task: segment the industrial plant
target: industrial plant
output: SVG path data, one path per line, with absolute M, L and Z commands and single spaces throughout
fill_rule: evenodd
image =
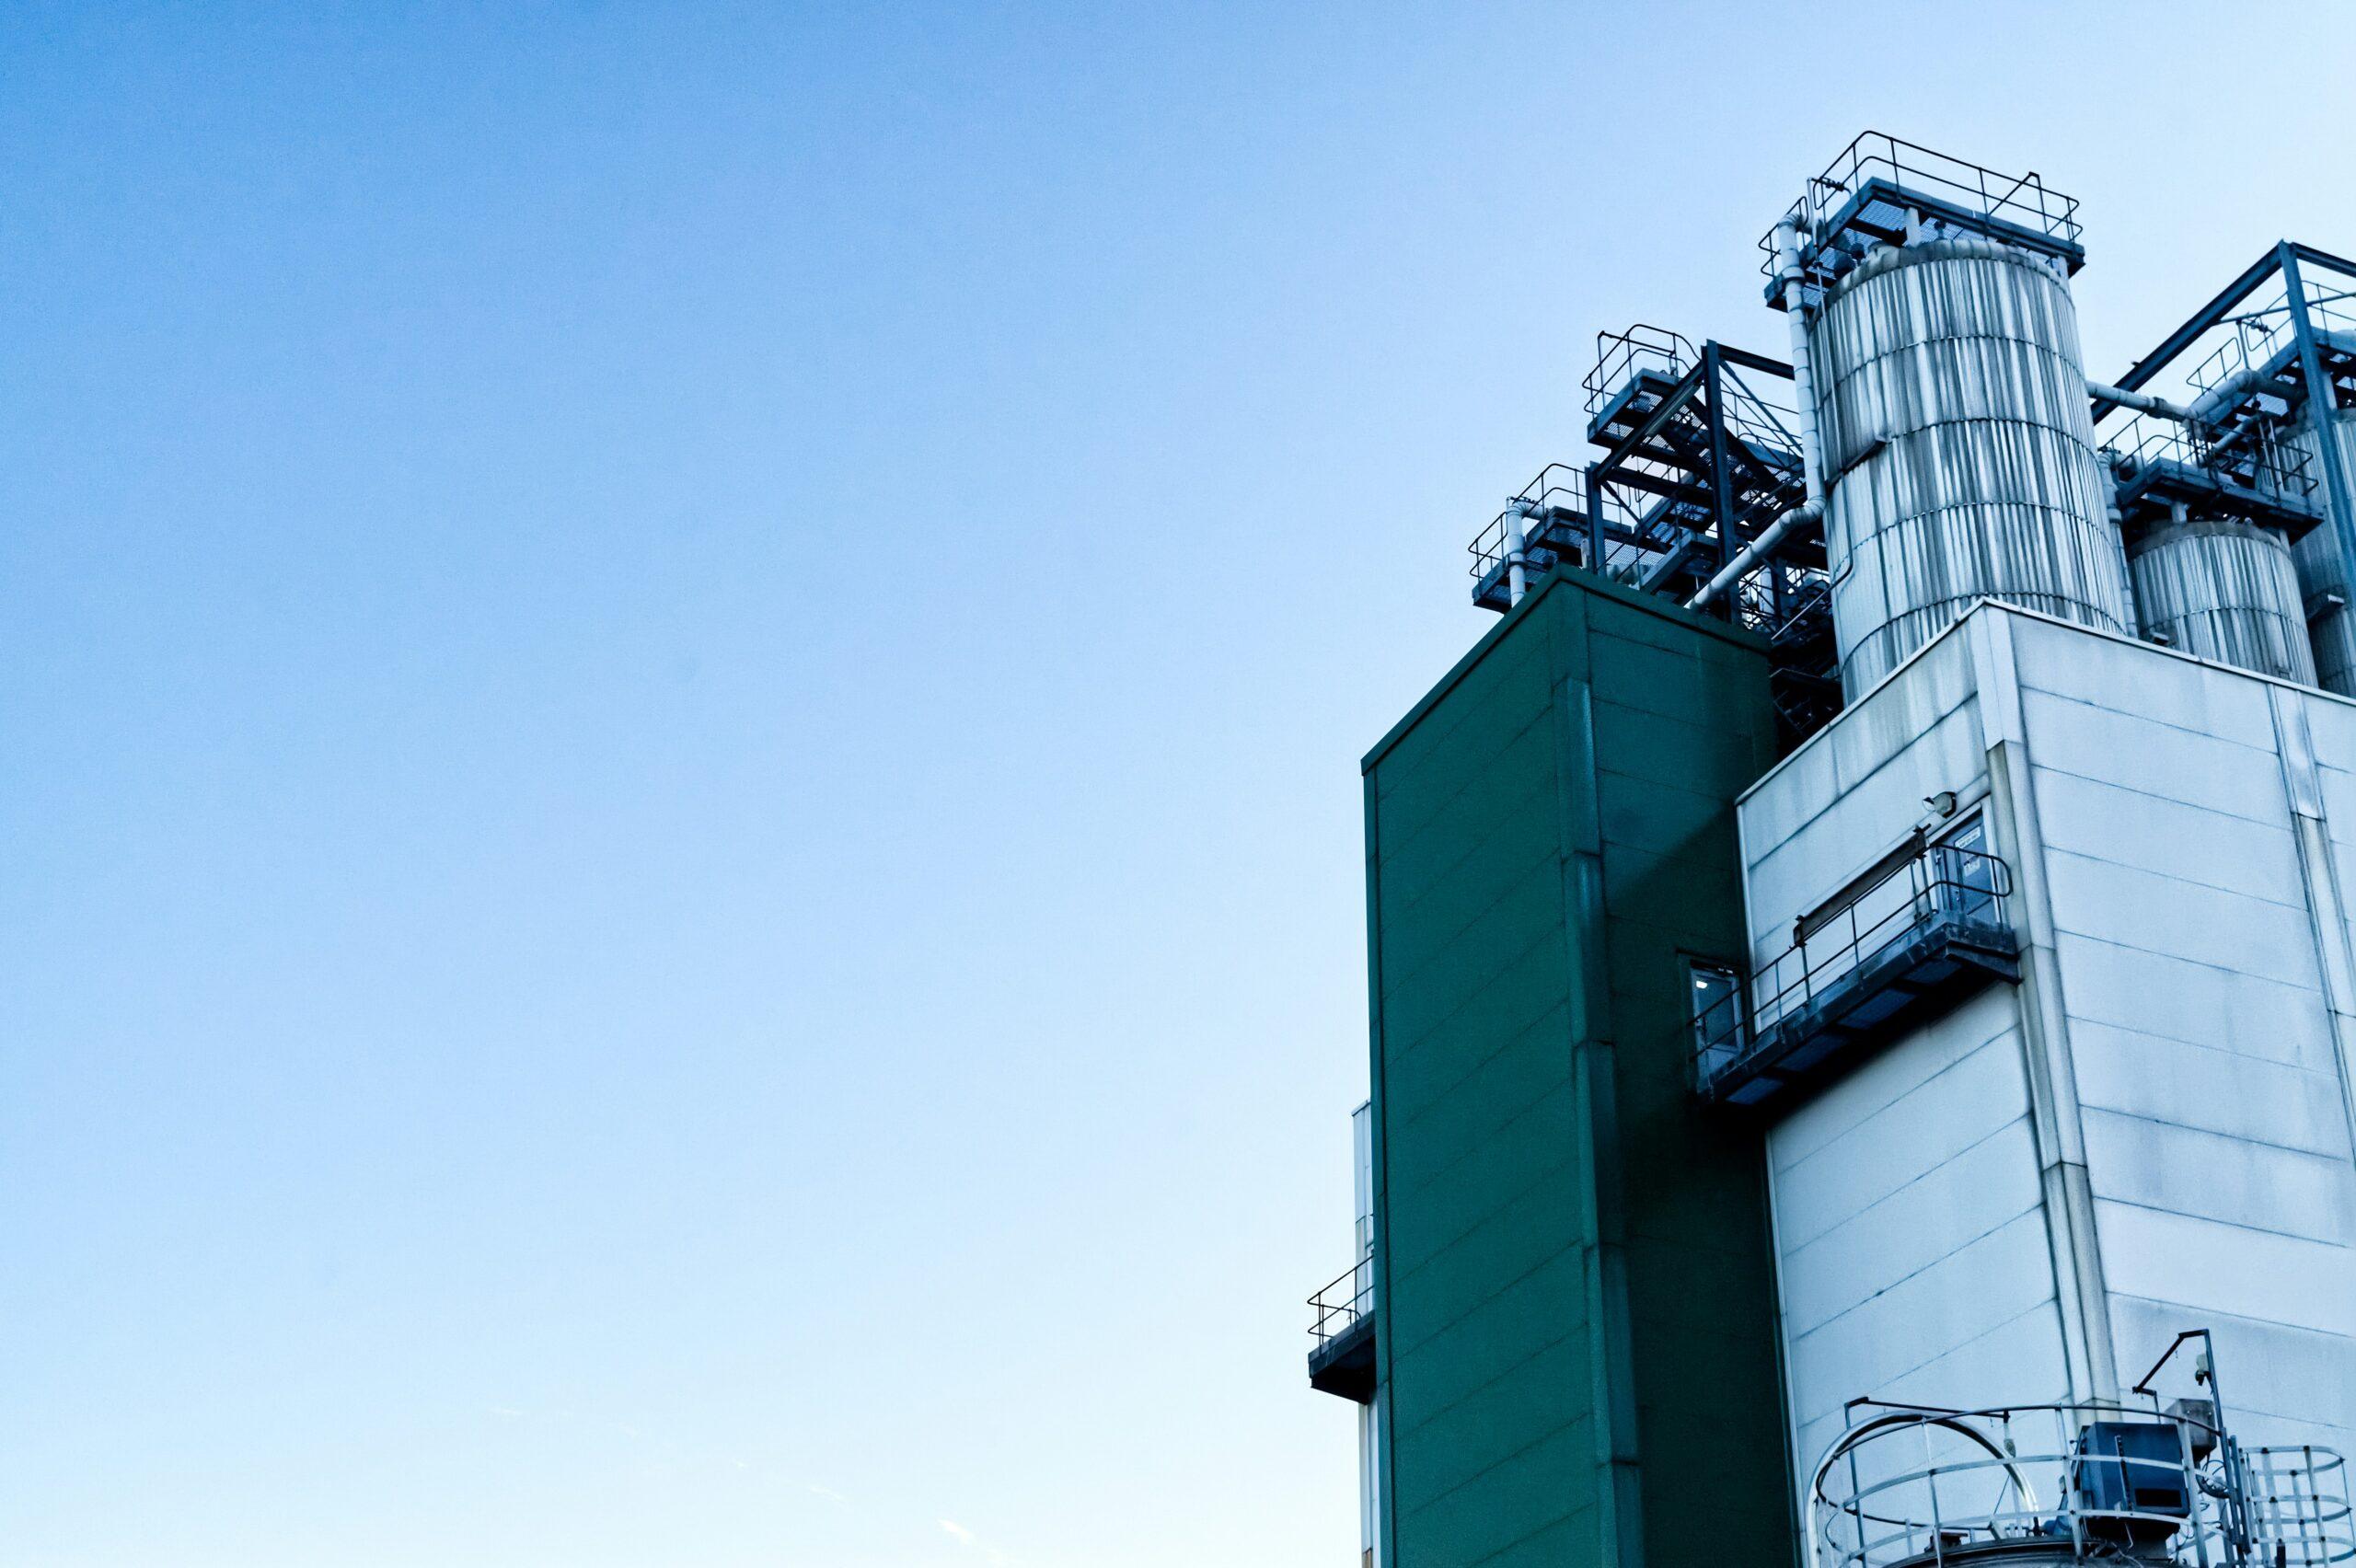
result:
M 1499 618 L 1363 758 L 1370 1039 L 1369 1100 L 1355 1114 L 1357 1219 L 1347 1267 L 1311 1301 L 1310 1384 L 1357 1407 L 1363 1568 L 2049 1568 L 2093 1559 L 2172 1568 L 2316 1568 L 2356 1562 L 2345 1460 L 2356 1416 L 2356 262 L 2286 238 L 2124 369 L 2088 374 L 2074 298 L 2087 254 L 2077 203 L 2045 185 L 1867 133 L 1763 223 L 1754 281 L 1786 357 L 1639 324 L 1599 337 L 1581 455 L 1544 467 L 1472 540 L 1471 597 Z

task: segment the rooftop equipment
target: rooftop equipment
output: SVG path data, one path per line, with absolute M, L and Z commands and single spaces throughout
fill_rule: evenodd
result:
M 1773 650 L 1773 692 L 1789 742 L 1811 732 L 1839 709 L 1820 534 L 1812 527 L 1776 529 L 1805 499 L 1802 421 L 1793 403 L 1791 365 L 1727 344 L 1692 341 L 1668 329 L 1638 324 L 1598 336 L 1596 363 L 1585 378 L 1588 439 L 1601 455 L 1582 468 L 1553 463 L 1507 502 L 1471 545 L 1475 604 L 1504 613 L 1547 571 L 1559 564 L 1586 568 L 1647 593 L 1714 605 L 1715 612 L 1769 638 Z
M 2105 420 L 2121 407 L 2119 397 L 2169 379 L 2180 384 L 2188 405 L 2178 409 L 2185 437 L 2199 461 L 2244 490 L 2273 489 L 2282 503 L 2281 531 L 2291 537 L 2316 684 L 2343 696 L 2356 696 L 2356 616 L 2350 615 L 2348 561 L 2356 558 L 2356 263 L 2286 239 L 2280 242 L 2119 378 L 2116 387 L 2096 387 L 2092 411 Z M 2206 515 L 2197 501 L 2190 501 L 2190 515 Z M 2246 519 L 2269 527 L 2269 519 L 2252 513 Z
M 2222 447 L 2200 424 L 2137 418 L 2105 444 L 2117 482 L 2116 506 L 2124 538 L 2134 602 L 2144 637 L 2191 654 L 2307 685 L 2316 682 L 2292 548 L 2317 535 L 2320 518 L 2310 502 L 2315 485 L 2307 455 L 2259 430 Z
M 1472 543 L 1474 603 L 1504 613 L 1554 567 L 1582 568 L 1735 621 L 1771 639 L 1785 744 L 1802 739 L 1984 596 L 2356 697 L 2356 264 L 2285 240 L 2113 385 L 2085 378 L 2069 282 L 2085 261 L 2076 203 L 2030 173 L 2015 178 L 1872 132 L 1844 149 L 1762 240 L 1767 300 L 1791 321 L 1791 363 L 1642 324 L 1599 336 L 1596 363 L 1584 382 L 1593 462 L 1548 465 Z M 2107 421 L 2129 411 L 2142 417 L 2123 432 Z
M 1861 1398 L 1848 1406 L 1851 1424 L 1810 1472 L 1806 1551 L 1808 1568 L 1935 1568 L 1997 1562 L 2027 1568 L 2102 1560 L 2177 1568 L 2328 1568 L 2356 1561 L 2356 1539 L 2341 1455 L 2313 1445 L 2246 1447 L 2227 1429 L 2210 1330 L 2183 1331 L 2130 1393 L 2150 1400 L 2150 1409 L 2121 1402 L 2042 1403 L 1965 1411 Z M 2191 1376 L 2203 1393 L 2163 1405 L 2154 1383 L 2187 1345 L 2197 1343 Z
M 2138 612 L 2145 637 L 2190 654 L 2314 686 L 2316 669 L 2305 630 L 2297 571 L 2283 534 L 2235 518 L 2197 519 L 2182 516 L 2142 535 L 2128 547 L 2128 564 Z
M 2083 262 L 2073 202 L 2046 190 L 2034 173 L 2015 179 L 1871 133 L 1846 148 L 1761 245 L 1770 251 L 1771 304 L 1804 312 L 1823 465 L 1824 532 L 1842 684 L 1850 698 L 1860 695 L 1984 595 L 2103 629 L 2128 632 L 2133 625 L 2120 551 L 2108 517 L 2108 482 L 2097 456 L 2068 276 Z
M 2245 1447 L 2190 1406 L 2155 1412 L 2120 1404 L 2040 1404 L 1965 1411 L 1860 1401 L 1852 1408 L 1870 1411 L 1828 1449 L 1811 1475 L 1807 1554 L 1811 1568 L 1952 1568 L 1991 1562 L 2030 1568 L 2101 1560 L 2169 1568 L 2334 1568 L 2356 1559 L 2341 1457 L 2318 1447 Z

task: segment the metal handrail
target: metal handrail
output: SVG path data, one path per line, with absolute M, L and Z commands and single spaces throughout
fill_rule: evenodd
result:
M 2304 1445 L 2277 1447 L 2261 1447 L 2244 1451 L 2243 1473 L 2253 1498 L 2266 1505 L 2253 1531 L 2261 1560 L 2271 1568 L 2279 1541 L 2281 1560 L 2292 1564 L 2336 1564 L 2356 1559 L 2356 1514 L 2349 1501 L 2346 1458 L 2331 1450 Z
M 2316 1447 L 2246 1448 L 2211 1423 L 2180 1412 L 2164 1412 L 2107 1403 L 2027 1405 L 1974 1411 L 1888 1407 L 1854 1425 L 1825 1451 L 1806 1488 L 1807 1560 L 1820 1568 L 1939 1568 L 1950 1556 L 1993 1545 L 2041 1543 L 2077 1556 L 2197 1564 L 2204 1568 L 2335 1568 L 2356 1558 L 2341 1457 Z M 2102 1447 L 2106 1435 L 2121 1428 L 2164 1428 L 2166 1458 Z
M 1820 199 L 1809 214 L 1813 220 L 1827 216 L 1834 203 L 1869 179 L 1874 168 L 1886 168 L 1899 186 L 1930 187 L 1922 193 L 1953 198 L 1977 196 L 1973 208 L 1980 215 L 2008 222 L 2031 220 L 2044 235 L 2075 243 L 2083 230 L 2074 218 L 2079 204 L 2074 199 L 2048 189 L 2035 171 L 2027 172 L 1998 191 L 1991 184 L 2007 178 L 1987 167 L 1871 130 L 1855 138 L 1811 184 L 1811 195 Z
M 2275 341 L 2291 329 L 2288 299 L 2279 299 L 2275 304 L 2239 315 L 2232 320 L 2233 335 L 2219 341 L 2216 348 L 2183 373 L 2186 383 L 2196 391 L 2207 391 L 2256 364 L 2262 364 L 2273 358 Z M 2269 323 L 2269 317 L 2280 317 L 2281 320 Z
M 1584 411 L 1592 416 L 1624 386 L 1643 362 L 1656 361 L 1666 367 L 1664 374 L 1672 381 L 1682 375 L 1699 357 L 1695 346 L 1680 333 L 1637 322 L 1623 332 L 1598 332 L 1596 362 L 1580 383 L 1587 395 Z
M 1796 467 L 1799 461 L 1800 442 L 1792 428 L 1798 421 L 1796 409 L 1777 404 L 1760 395 L 1729 367 L 1722 371 L 1720 379 L 1728 423 L 1756 445 L 1770 448 Z
M 2078 201 L 2047 187 L 2035 170 L 2015 178 L 1885 133 L 1869 131 L 1856 137 L 1819 175 L 1812 177 L 1789 213 L 1815 233 L 1846 199 L 1882 170 L 1893 184 L 1958 206 L 1981 218 L 2035 231 L 2049 238 L 2074 246 L 2084 232 L 2076 218 Z M 1775 266 L 1772 234 L 1760 241 L 1767 255 L 1761 272 L 1773 278 Z
M 2006 925 L 2004 905 L 2012 892 L 2009 868 L 1996 856 L 1950 844 L 1930 843 L 1911 857 L 1893 858 L 1877 876 L 1844 892 L 1845 903 L 1817 911 L 1785 951 L 1758 968 L 1748 984 L 1693 1019 L 1696 1080 L 1705 1087 L 1756 1055 L 1773 1026 L 1807 1008 L 1823 992 L 1935 919 L 1961 919 L 2000 928 Z
M 2220 479 L 2279 500 L 2300 502 L 2312 496 L 2318 486 L 2310 454 L 2302 447 L 2284 444 L 2269 430 L 2233 431 L 2224 438 L 2216 438 L 2200 428 L 2139 414 L 2120 424 L 2104 439 L 2103 449 L 2117 464 L 2124 462 L 2130 471 L 2163 461 L 2208 471 Z
M 1584 479 L 1580 471 L 1564 463 L 1551 463 L 1528 485 L 1509 500 L 1507 506 L 1487 524 L 1466 548 L 1473 561 L 1469 573 L 1476 582 L 1485 580 L 1504 559 L 1510 522 L 1524 516 L 1524 506 L 1543 510 L 1554 506 L 1583 513 L 1585 509 Z
M 1348 1331 L 1371 1309 L 1373 1291 L 1372 1258 L 1369 1255 L 1308 1298 L 1314 1318 L 1309 1332 L 1321 1344 Z
M 2272 363 L 2287 353 L 2295 325 L 2286 289 L 2274 291 L 2264 305 L 2240 312 L 2217 325 L 2233 327 L 2233 333 L 2182 375 L 2187 385 L 2197 392 L 2206 392 L 2249 369 Z M 2320 296 L 2311 295 L 2305 300 L 2310 320 L 2318 331 L 2345 333 L 2356 329 L 2356 309 L 2350 308 L 2351 294 L 2342 292 Z

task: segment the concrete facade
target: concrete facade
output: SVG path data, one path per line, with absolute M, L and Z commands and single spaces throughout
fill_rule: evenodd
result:
M 1961 1406 L 2117 1396 L 2183 1328 L 2212 1328 L 2234 1427 L 2247 1443 L 2316 1442 L 2346 1451 L 2356 1433 L 2356 940 L 2342 890 L 2356 890 L 2356 702 L 1984 602 L 1750 788 L 1738 805 L 1750 962 L 1763 967 L 1789 944 L 1795 920 L 1925 821 L 1934 834 L 1977 820 L 2015 879 L 2007 913 L 2023 943 L 2023 980 L 1992 986 L 1845 1072 L 1773 1124 L 1767 1140 L 1791 1441 L 1802 1471 L 1842 1429 L 1843 1403 L 1861 1396 Z M 1932 817 L 1925 797 L 1957 793 L 1954 817 Z

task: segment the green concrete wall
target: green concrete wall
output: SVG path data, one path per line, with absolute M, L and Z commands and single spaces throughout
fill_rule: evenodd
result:
M 1761 1159 L 1756 1136 L 1705 1115 L 1688 1092 L 1685 954 L 1739 958 L 1743 945 L 1731 800 L 1775 759 L 1765 658 L 1758 640 L 1583 574 L 1557 573 L 1527 598 L 1366 759 L 1385 1552 L 1393 1567 L 1789 1568 L 1793 1556 Z

